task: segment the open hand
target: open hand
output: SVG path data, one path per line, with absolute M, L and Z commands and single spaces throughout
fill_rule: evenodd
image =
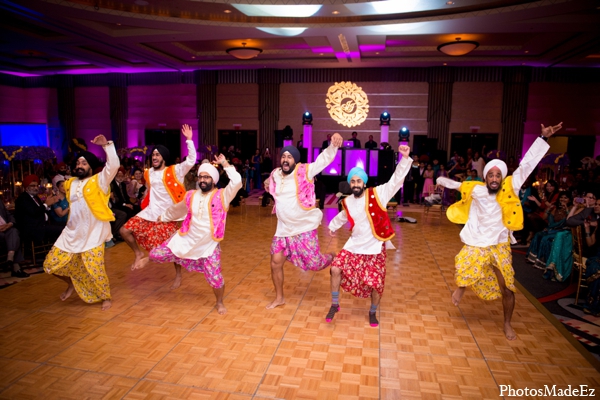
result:
M 224 162 L 226 162 L 226 159 L 224 155 L 222 154 L 217 155 L 219 156 L 215 155 L 214 158 L 214 162 L 218 164 L 223 165 Z
M 193 130 L 192 132 L 192 127 L 186 124 L 185 123 L 182 127 L 181 131 L 184 136 L 185 138 L 186 136 L 186 140 L 191 140 L 192 138 Z
M 331 143 L 336 147 L 341 147 L 343 143 L 343 139 L 341 135 L 338 133 L 334 133 L 331 139 Z
M 555 133 L 562 128 L 562 122 L 560 122 L 560 123 L 554 126 L 550 126 L 546 127 L 542 124 L 541 125 L 541 135 L 547 138 L 551 136 Z
M 102 146 L 106 145 L 108 142 L 104 135 L 98 135 L 92 140 L 91 141 L 92 143 L 97 145 Z

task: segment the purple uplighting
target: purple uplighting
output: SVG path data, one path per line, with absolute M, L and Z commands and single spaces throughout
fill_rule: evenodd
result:
M 385 45 L 375 44 L 367 44 L 363 45 L 360 45 L 359 48 L 361 52 L 374 52 L 385 51 Z

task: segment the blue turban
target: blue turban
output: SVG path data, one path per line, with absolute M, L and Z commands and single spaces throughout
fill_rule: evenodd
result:
M 347 178 L 349 184 L 352 178 L 352 177 L 356 175 L 357 176 L 366 184 L 368 180 L 368 177 L 366 173 L 363 168 L 357 167 L 353 167 L 350 171 Z
M 291 146 L 286 146 L 281 150 L 281 154 L 282 156 L 285 152 L 289 152 L 292 157 L 293 157 L 295 162 L 298 163 L 299 163 L 301 158 L 299 150 L 295 147 L 290 145 Z

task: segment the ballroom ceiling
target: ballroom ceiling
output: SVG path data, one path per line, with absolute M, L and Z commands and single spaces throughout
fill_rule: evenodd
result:
M 394 0 L 384 1 L 346 0 L 26 0 L 12 1 L 0 0 L 0 72 L 24 76 L 118 72 L 188 71 L 200 69 L 417 67 L 443 66 L 509 66 L 524 65 L 536 67 L 600 67 L 600 1 L 590 0 L 493 1 L 489 0 Z M 438 51 L 438 45 L 459 40 L 474 41 L 480 45 L 466 56 L 449 56 Z M 236 59 L 226 49 L 245 46 L 262 50 L 256 57 L 246 60 Z

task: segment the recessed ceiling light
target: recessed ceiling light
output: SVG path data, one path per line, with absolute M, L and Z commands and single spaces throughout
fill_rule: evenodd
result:
M 526 50 L 525 52 L 526 54 L 530 52 Z
M 197 58 L 195 56 L 191 56 L 192 60 L 193 59 Z
M 454 5 L 454 1 L 447 1 L 446 4 L 449 5 Z
M 231 10 L 227 9 L 223 11 L 225 12 L 224 13 L 228 14 L 232 12 Z
M 336 15 L 340 13 L 340 12 L 336 10 L 331 13 L 335 15 Z
M 379 55 L 379 52 L 376 52 L 376 55 Z
M 323 53 L 319 53 L 320 56 L 321 54 L 321 56 L 325 54 Z
M 121 23 L 116 23 L 117 26 L 121 26 Z
M 149 5 L 149 2 L 145 0 L 135 0 L 134 2 L 136 5 L 143 6 Z
M 447 66 L 447 63 L 443 63 L 444 66 Z

